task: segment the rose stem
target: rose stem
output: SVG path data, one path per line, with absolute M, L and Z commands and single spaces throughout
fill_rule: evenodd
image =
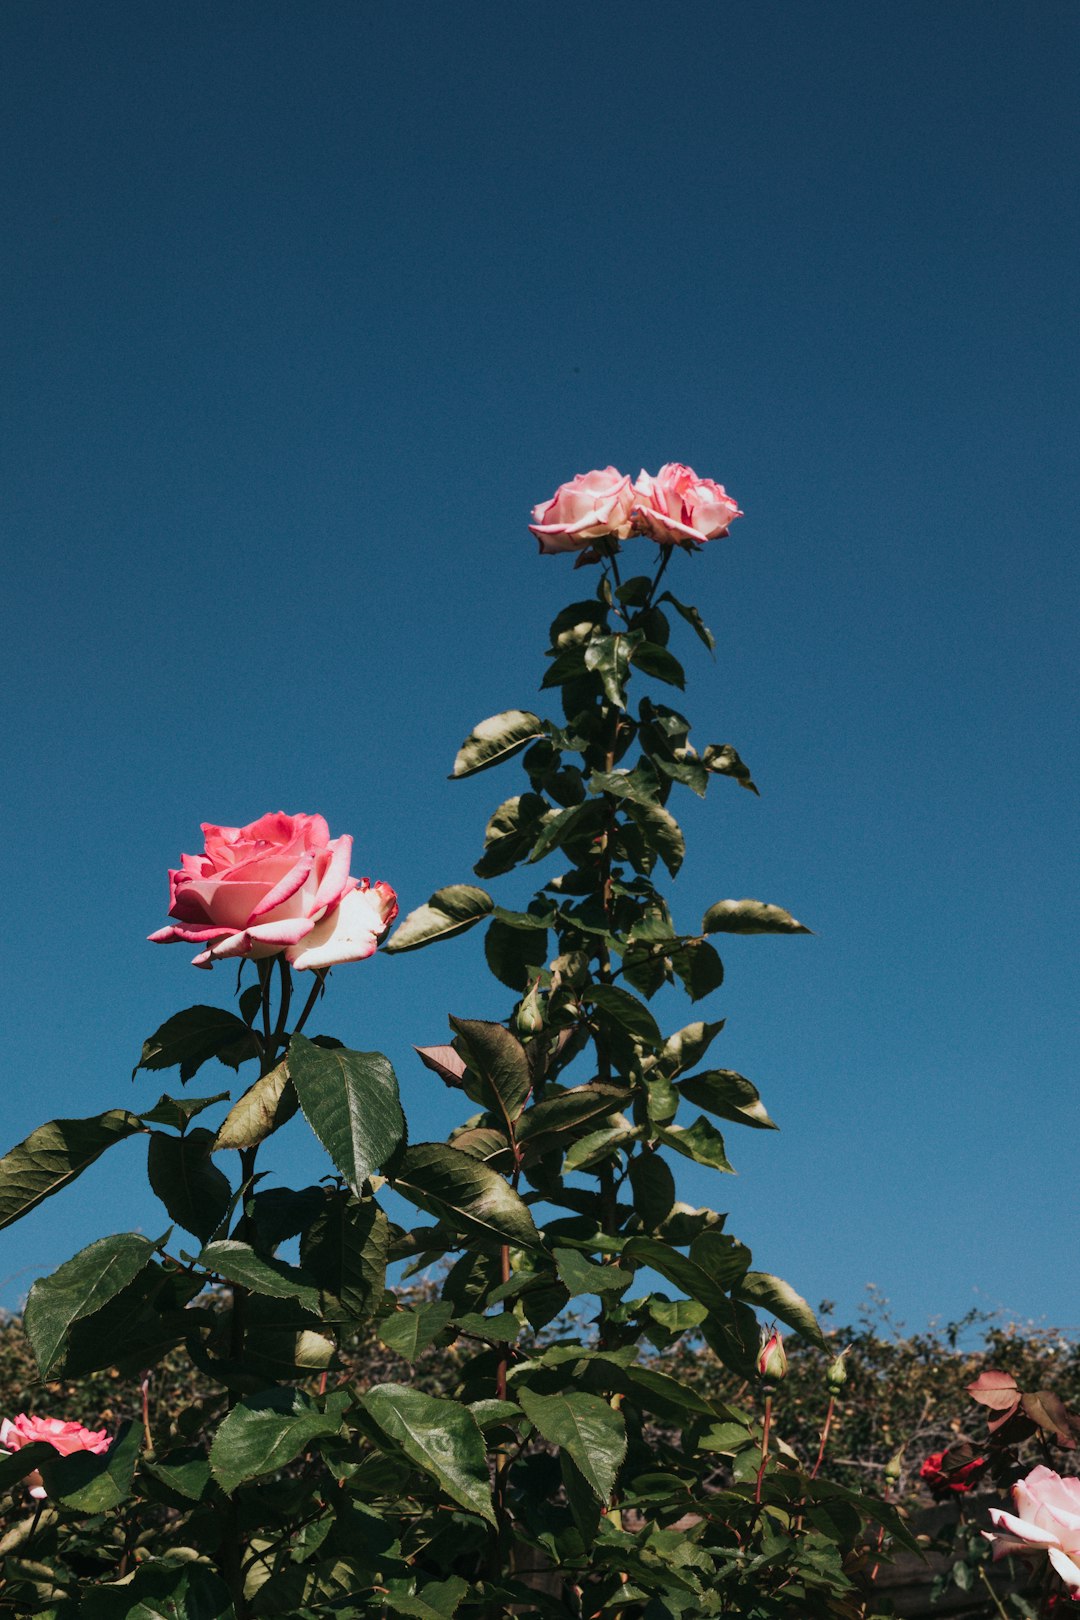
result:
M 826 1414 L 820 1440 L 818 1455 L 810 1474 L 810 1478 L 816 1478 L 823 1460 L 829 1436 L 835 1408 L 835 1396 L 830 1395 Z
M 762 1485 L 767 1459 L 771 1423 L 772 1401 L 772 1394 L 769 1390 L 765 1396 L 760 1466 L 757 1473 L 754 1500 L 756 1505 L 760 1505 L 761 1501 Z

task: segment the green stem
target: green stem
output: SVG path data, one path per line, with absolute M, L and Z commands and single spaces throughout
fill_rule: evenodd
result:
M 769 1390 L 765 1395 L 760 1464 L 756 1478 L 754 1501 L 756 1505 L 760 1505 L 763 1479 L 766 1467 L 771 1424 L 772 1404 L 772 1394 Z
M 293 1030 L 293 1034 L 301 1032 L 322 993 L 328 969 L 317 969 L 314 975 L 315 981 Z

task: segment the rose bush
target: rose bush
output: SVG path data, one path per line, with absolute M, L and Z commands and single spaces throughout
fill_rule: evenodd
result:
M 76 1422 L 22 1413 L 17 1415 L 14 1420 L 4 1419 L 0 1425 L 0 1450 L 10 1454 L 31 1443 L 42 1442 L 49 1444 L 63 1456 L 83 1450 L 99 1454 L 109 1449 L 111 1439 L 106 1430 L 92 1431 Z M 30 1496 L 41 1501 L 47 1494 L 40 1474 L 36 1470 L 25 1478 Z
M 209 969 L 216 958 L 273 956 L 283 951 L 290 964 L 307 971 L 370 957 L 398 910 L 396 896 L 390 885 L 350 876 L 352 838 L 347 834 L 332 840 L 323 816 L 275 812 L 241 828 L 202 824 L 206 851 L 200 856 L 182 855 L 180 869 L 170 871 L 170 916 L 178 920 L 148 936 L 154 942 L 169 943 L 182 941 L 204 945 L 192 964 Z
M 743 514 L 724 488 L 711 480 L 698 477 L 692 468 L 675 462 L 663 465 L 654 478 L 642 470 L 634 487 L 634 530 L 662 543 L 694 542 L 699 543 L 726 535 L 731 522 Z
M 634 503 L 634 493 L 630 478 L 611 466 L 576 475 L 573 479 L 560 485 L 552 499 L 534 506 L 530 528 L 539 541 L 541 553 L 555 553 L 583 549 L 596 539 L 626 539 L 632 532 L 631 514 Z
M 1062 1477 L 1047 1467 L 1040 1465 L 1012 1487 L 1016 1514 L 1000 1509 L 989 1509 L 991 1520 L 1004 1535 L 982 1532 L 992 1542 L 994 1560 L 1017 1553 L 1046 1553 L 1056 1572 L 1070 1588 L 1080 1588 L 1080 1478 Z

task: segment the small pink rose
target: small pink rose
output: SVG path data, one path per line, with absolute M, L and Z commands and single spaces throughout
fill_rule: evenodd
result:
M 993 1544 L 993 1559 L 1018 1553 L 1046 1553 L 1056 1572 L 1070 1588 L 1080 1589 L 1080 1479 L 1062 1476 L 1040 1464 L 1012 1488 L 1016 1514 L 1000 1509 L 989 1509 L 992 1524 L 1006 1534 L 982 1533 Z
M 654 478 L 643 470 L 634 486 L 634 530 L 661 543 L 699 543 L 726 535 L 731 522 L 743 515 L 736 503 L 721 486 L 710 480 L 700 478 L 691 468 L 672 462 L 663 466 Z
M 263 958 L 284 952 L 288 961 L 300 969 L 324 968 L 370 956 L 397 913 L 396 896 L 388 884 L 349 876 L 353 840 L 348 834 L 332 840 L 322 816 L 276 812 L 239 829 L 203 823 L 205 854 L 181 856 L 182 868 L 170 872 L 170 916 L 178 920 L 148 937 L 155 942 L 189 941 L 204 946 L 192 963 L 209 969 L 215 959 L 233 957 Z
M 633 488 L 630 478 L 609 465 L 606 469 L 576 475 L 572 480 L 559 486 L 554 496 L 533 508 L 531 530 L 538 537 L 541 553 L 553 553 L 584 549 L 593 541 L 603 539 L 617 540 L 627 538 L 631 532 L 631 511 L 634 503 Z
M 106 1430 L 91 1431 L 76 1422 L 44 1417 L 35 1417 L 26 1413 L 17 1415 L 13 1421 L 5 1418 L 0 1424 L 0 1450 L 10 1454 L 33 1442 L 46 1442 L 63 1456 L 84 1450 L 99 1454 L 108 1450 L 112 1442 Z M 41 1500 L 47 1495 L 39 1472 L 35 1470 L 25 1478 L 31 1497 Z

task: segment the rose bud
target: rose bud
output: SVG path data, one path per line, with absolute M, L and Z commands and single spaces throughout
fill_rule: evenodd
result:
M 767 1337 L 762 1329 L 762 1341 L 757 1362 L 757 1370 L 760 1377 L 768 1384 L 778 1384 L 785 1378 L 788 1368 L 788 1364 L 782 1337 L 775 1325 Z
M 825 1378 L 826 1386 L 830 1394 L 834 1396 L 840 1392 L 847 1381 L 848 1375 L 845 1358 L 852 1346 L 848 1346 L 833 1359 L 826 1371 Z

